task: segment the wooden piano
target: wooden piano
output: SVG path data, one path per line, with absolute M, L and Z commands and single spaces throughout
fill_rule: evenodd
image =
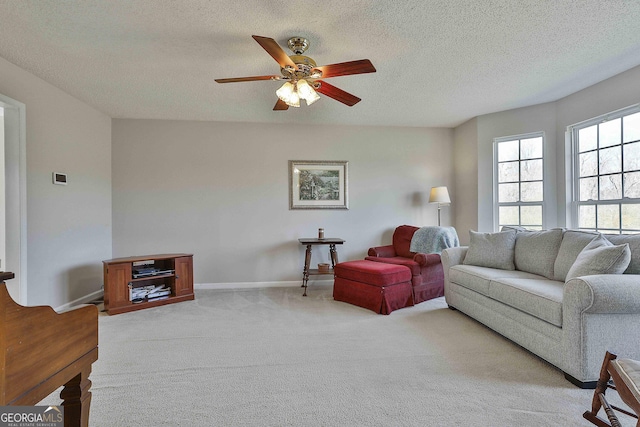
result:
M 98 312 L 96 306 L 86 306 L 59 314 L 47 306 L 25 307 L 15 303 L 9 294 L 4 282 L 14 277 L 14 273 L 0 272 L 0 406 L 10 405 L 25 406 L 35 405 L 64 384 L 60 397 L 63 401 L 65 426 L 88 426 L 91 396 L 90 389 L 91 383 L 89 379 L 92 363 L 98 359 Z

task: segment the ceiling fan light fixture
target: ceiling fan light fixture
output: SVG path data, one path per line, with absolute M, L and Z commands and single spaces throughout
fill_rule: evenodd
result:
M 276 91 L 276 96 L 284 102 L 289 106 L 298 107 L 300 106 L 300 98 L 298 94 L 294 85 L 290 82 L 285 82 L 281 88 Z
M 294 92 L 294 88 L 293 84 L 287 81 L 276 91 L 276 94 L 281 100 L 286 102 L 292 92 Z
M 305 98 L 307 105 L 310 105 L 320 99 L 320 97 L 314 90 L 313 93 L 309 96 L 306 98 Z
M 297 88 L 300 98 L 305 99 L 308 106 L 315 102 L 321 98 L 319 96 L 313 88 L 306 80 L 302 79 L 297 82 Z
M 290 97 L 288 101 L 284 101 L 288 104 L 287 105 L 294 107 L 300 107 L 300 98 L 297 92 L 293 92 Z
M 218 79 L 214 79 L 218 83 L 224 83 L 275 80 L 287 80 L 276 92 L 278 99 L 273 109 L 275 111 L 282 111 L 287 110 L 289 106 L 300 107 L 300 98 L 305 99 L 306 103 L 310 105 L 320 99 L 319 92 L 326 96 L 351 107 L 361 101 L 361 99 L 332 85 L 320 80 L 334 77 L 377 72 L 370 60 L 366 59 L 323 65 L 319 67 L 313 59 L 303 54 L 309 46 L 308 40 L 302 37 L 293 37 L 287 42 L 294 55 L 288 55 L 273 38 L 254 35 L 252 37 L 280 66 L 281 75 L 267 75 Z

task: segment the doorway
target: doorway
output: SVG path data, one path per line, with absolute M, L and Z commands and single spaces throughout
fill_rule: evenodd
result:
M 0 271 L 4 271 L 3 262 L 6 264 L 6 225 L 5 210 L 6 212 L 5 203 L 5 175 L 4 168 L 5 170 L 4 149 L 4 108 L 0 106 Z
M 0 270 L 9 271 L 15 273 L 15 279 L 7 281 L 7 288 L 12 298 L 20 304 L 27 305 L 27 250 L 26 199 L 26 108 L 24 104 L 0 94 L 0 107 L 2 111 L 2 121 L 0 147 L 2 154 L 0 163 L 1 185 L 0 198 L 1 219 L 0 257 L 2 261 Z

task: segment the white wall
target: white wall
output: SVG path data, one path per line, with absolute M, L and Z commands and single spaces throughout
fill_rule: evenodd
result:
M 556 154 L 559 159 L 567 159 L 567 162 L 558 162 L 559 189 L 558 194 L 558 225 L 571 225 L 566 220 L 570 207 L 566 196 L 570 193 L 567 187 L 569 182 L 570 164 L 567 154 L 571 152 L 565 145 L 565 134 L 567 127 L 591 118 L 595 117 L 636 104 L 640 102 L 640 67 L 637 67 L 566 97 L 557 102 L 558 121 L 557 132 L 557 149 Z
M 430 186 L 448 185 L 454 205 L 443 209 L 443 225 L 456 224 L 462 241 L 466 242 L 468 229 L 492 230 L 492 140 L 496 137 L 544 130 L 547 140 L 547 162 L 546 171 L 548 200 L 559 202 L 548 206 L 547 226 L 564 225 L 566 173 L 564 134 L 567 125 L 640 102 L 640 66 L 558 101 L 540 105 L 480 116 L 453 130 L 447 129 L 276 125 L 177 121 L 113 120 L 98 111 L 49 84 L 0 58 L 0 93 L 26 104 L 28 247 L 28 303 L 58 306 L 97 292 L 102 284 L 101 261 L 113 256 L 180 251 L 195 253 L 195 278 L 198 283 L 259 282 L 299 280 L 303 251 L 296 238 L 315 235 L 318 227 L 324 227 L 327 235 L 346 238 L 347 244 L 338 250 L 342 259 L 362 258 L 370 245 L 389 244 L 394 227 L 399 224 L 430 225 L 436 224 L 436 207 L 426 203 Z M 288 211 L 287 160 L 350 160 L 350 211 Z M 53 186 L 50 175 L 55 171 L 69 174 L 69 186 Z M 325 252 L 314 254 L 314 263 L 328 260 Z
M 478 145 L 477 141 L 478 125 L 478 119 L 474 118 L 459 126 L 454 131 L 454 166 L 455 184 L 452 199 L 452 208 L 455 214 L 454 222 L 462 245 L 469 244 L 469 230 L 478 230 L 478 193 L 477 189 L 478 171 Z
M 455 129 L 456 143 L 462 145 L 460 151 L 473 150 L 472 144 L 477 144 L 477 206 L 473 198 L 457 201 L 456 212 L 468 212 L 469 215 L 460 226 L 477 222 L 478 231 L 493 231 L 493 150 L 492 143 L 494 138 L 539 131 L 544 131 L 546 139 L 545 178 L 545 197 L 548 203 L 545 218 L 547 228 L 559 226 L 573 226 L 565 221 L 570 205 L 567 201 L 567 188 L 570 178 L 570 162 L 567 157 L 568 150 L 565 144 L 565 133 L 567 126 L 640 102 L 640 66 L 554 102 L 490 114 L 477 117 L 477 133 L 474 141 L 473 130 L 467 122 Z M 472 177 L 468 177 L 466 169 L 456 168 L 456 186 L 472 184 Z M 461 153 L 457 149 L 455 155 L 456 163 L 460 159 Z M 464 134 L 465 143 L 458 141 L 457 136 Z M 459 228 L 458 232 L 462 235 L 465 231 Z
M 102 260 L 111 258 L 111 118 L 29 73 L 0 58 L 0 93 L 26 104 L 27 188 L 27 246 L 28 290 L 27 301 L 29 305 L 47 304 L 56 307 L 100 291 L 102 284 Z M 68 186 L 52 185 L 53 171 L 68 173 Z
M 196 283 L 256 283 L 300 280 L 305 250 L 296 240 L 301 237 L 315 237 L 319 227 L 324 227 L 326 237 L 342 237 L 347 243 L 337 249 L 341 260 L 362 259 L 371 245 L 390 244 L 392 230 L 400 224 L 433 225 L 437 223 L 437 206 L 427 204 L 429 190 L 432 186 L 453 184 L 453 131 L 448 129 L 325 126 L 175 121 L 131 120 L 115 119 L 113 123 L 113 256 L 123 256 L 173 252 L 194 253 L 194 278 Z M 288 160 L 349 160 L 349 210 L 289 210 Z M 314 251 L 313 263 L 328 261 L 327 248 Z M 442 225 L 451 224 L 450 209 L 442 208 Z
M 546 228 L 556 227 L 557 211 L 556 197 L 557 191 L 556 160 L 555 152 L 556 148 L 556 103 L 547 103 L 478 117 L 478 151 L 477 155 L 478 167 L 478 229 L 482 231 L 493 231 L 494 224 L 493 183 L 493 138 L 543 131 L 545 136 L 544 180 L 544 196 L 546 201 L 543 220 Z

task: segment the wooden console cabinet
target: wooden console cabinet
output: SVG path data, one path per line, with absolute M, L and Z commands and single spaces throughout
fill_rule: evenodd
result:
M 163 254 L 112 259 L 103 261 L 104 279 L 104 306 L 108 314 L 118 314 L 178 302 L 194 299 L 193 282 L 193 254 Z M 132 301 L 132 293 L 138 288 L 163 286 L 170 289 L 170 294 L 160 298 L 136 300 Z M 155 271 L 140 274 L 143 269 Z

